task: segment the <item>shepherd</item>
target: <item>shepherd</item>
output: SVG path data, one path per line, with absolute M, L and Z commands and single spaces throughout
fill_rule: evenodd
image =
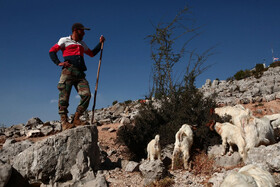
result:
M 101 46 L 106 39 L 101 35 L 99 42 L 93 50 L 89 49 L 89 48 L 83 40 L 85 34 L 84 30 L 91 30 L 88 28 L 84 27 L 84 25 L 80 23 L 75 23 L 72 27 L 72 34 L 69 36 L 60 38 L 58 42 L 50 49 L 49 54 L 52 61 L 57 65 L 62 67 L 60 79 L 57 87 L 59 91 L 59 99 L 58 103 L 59 113 L 61 119 L 62 129 L 64 130 L 72 128 L 79 126 L 85 125 L 87 123 L 80 120 L 80 117 L 83 113 L 88 107 L 91 98 L 91 94 L 88 81 L 86 80 L 86 76 L 85 71 L 87 70 L 84 59 L 84 53 L 93 58 L 101 50 Z M 80 97 L 80 102 L 76 110 L 74 118 L 73 123 L 68 123 L 68 112 L 69 100 L 72 87 L 74 86 Z M 64 60 L 63 62 L 60 61 L 56 53 L 61 49 Z

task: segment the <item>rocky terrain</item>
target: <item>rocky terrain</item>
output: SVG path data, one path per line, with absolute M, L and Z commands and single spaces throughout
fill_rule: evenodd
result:
M 280 99 L 280 67 L 276 67 L 274 68 L 270 68 L 266 71 L 262 73 L 264 74 L 259 78 L 256 78 L 253 76 L 240 80 L 226 81 L 214 80 L 212 81 L 208 79 L 201 89 L 205 96 L 208 96 L 213 94 L 217 94 L 217 103 L 230 105 L 239 103 L 244 104 L 254 103 L 259 102 L 267 102 L 272 101 L 276 99 Z
M 141 102 L 149 102 L 140 100 L 123 103 L 117 103 L 113 106 L 95 111 L 96 126 L 85 126 L 72 129 L 61 132 L 61 125 L 59 121 L 51 121 L 43 122 L 37 117 L 32 118 L 25 123 L 14 125 L 8 128 L 0 128 L 0 186 L 88 186 L 146 186 L 156 179 L 164 178 L 163 182 L 172 182 L 174 186 L 213 186 L 218 187 L 229 172 L 251 163 L 256 164 L 270 172 L 274 178 L 276 186 L 280 186 L 280 142 L 268 146 L 260 146 L 249 151 L 247 161 L 243 163 L 238 153 L 222 156 L 220 155 L 221 149 L 220 145 L 209 148 L 208 155 L 202 155 L 192 162 L 198 169 L 188 171 L 182 169 L 170 170 L 169 166 L 173 147 L 170 145 L 162 150 L 163 162 L 149 162 L 145 160 L 139 162 L 129 161 L 129 153 L 126 147 L 116 142 L 116 133 L 120 126 L 132 123 L 137 114 Z M 201 89 L 205 96 L 216 93 L 218 103 L 223 104 L 235 104 L 240 103 L 246 108 L 250 108 L 255 116 L 259 117 L 269 114 L 280 113 L 280 80 L 278 75 L 280 68 L 268 69 L 260 79 L 249 78 L 245 80 L 228 82 L 215 80 L 212 83 L 209 79 Z M 83 120 L 89 120 L 92 112 L 88 112 L 83 116 Z

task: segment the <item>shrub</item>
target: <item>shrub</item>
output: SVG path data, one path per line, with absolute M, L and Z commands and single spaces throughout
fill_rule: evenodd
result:
M 118 103 L 118 101 L 116 100 L 114 101 L 113 101 L 112 105 L 114 105 Z
M 175 92 L 168 98 L 161 100 L 162 104 L 160 109 L 156 109 L 152 104 L 152 102 L 142 105 L 139 114 L 135 119 L 135 125 L 125 126 L 117 132 L 118 140 L 124 143 L 134 155 L 133 159 L 137 160 L 146 157 L 146 147 L 148 143 L 156 134 L 160 134 L 161 138 L 161 145 L 164 146 L 175 142 L 175 134 L 183 124 L 188 124 L 197 127 L 194 131 L 194 140 L 193 147 L 206 150 L 209 145 L 212 145 L 218 142 L 220 138 L 217 134 L 213 132 L 207 127 L 205 125 L 210 119 L 210 109 L 215 107 L 216 105 L 213 98 L 203 98 L 203 95 L 194 86 L 192 81 L 186 83 L 186 86 L 177 88 Z
M 263 74 L 263 72 L 267 70 L 267 68 L 265 68 L 263 64 L 256 64 L 255 69 L 253 72 L 254 77 L 256 78 L 260 78 Z
M 151 103 L 147 104 L 142 104 L 140 109 L 139 114 L 135 119 L 135 125 L 129 125 L 123 126 L 118 130 L 117 135 L 117 140 L 120 142 L 125 144 L 128 148 L 131 153 L 132 157 L 131 159 L 135 160 L 139 160 L 142 158 L 146 157 L 146 152 L 145 154 L 146 147 L 150 140 L 153 139 L 158 130 L 159 126 L 164 123 L 162 118 L 159 114 L 157 110 L 155 110 Z
M 265 71 L 266 68 L 265 68 L 263 64 L 256 64 L 256 67 L 255 65 L 256 72 L 261 72 Z
M 238 80 L 244 79 L 251 76 L 251 74 L 250 70 L 244 70 L 246 71 L 241 70 L 237 72 L 234 76 L 235 79 Z
M 124 103 L 127 105 L 133 102 L 131 101 L 133 100 L 126 100 Z

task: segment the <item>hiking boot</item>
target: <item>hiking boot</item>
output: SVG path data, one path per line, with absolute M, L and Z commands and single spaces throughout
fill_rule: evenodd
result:
M 81 114 L 77 112 L 76 111 L 74 118 L 73 125 L 76 126 L 83 126 L 89 124 L 86 122 L 84 122 L 80 120 L 80 118 Z
M 69 129 L 76 127 L 74 125 L 68 122 L 68 118 L 67 115 L 63 114 L 62 113 L 61 118 L 62 129 L 63 131 Z

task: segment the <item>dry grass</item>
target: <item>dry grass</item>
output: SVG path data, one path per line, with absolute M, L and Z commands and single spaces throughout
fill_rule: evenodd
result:
M 182 152 L 178 153 L 176 156 L 175 154 L 174 163 L 174 170 L 180 169 L 184 169 L 183 156 Z
M 158 181 L 155 181 L 153 182 L 149 185 L 146 187 L 169 187 L 173 185 L 174 183 L 175 185 L 175 181 L 171 178 L 169 177 L 165 177 L 165 178 Z
M 209 158 L 206 153 L 205 153 L 201 151 L 194 154 L 192 164 L 192 173 L 195 175 L 205 175 L 210 176 L 215 172 L 216 172 L 218 168 L 215 165 L 214 167 L 215 160 L 214 162 L 214 158 Z

